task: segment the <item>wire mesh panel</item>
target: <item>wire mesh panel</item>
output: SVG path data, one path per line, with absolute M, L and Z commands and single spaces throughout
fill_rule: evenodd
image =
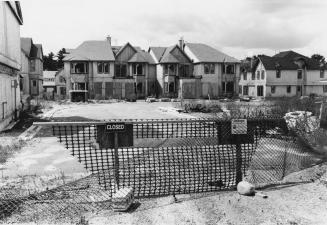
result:
M 117 191 L 127 187 L 132 187 L 136 197 L 147 197 L 215 191 L 234 188 L 239 181 L 246 179 L 255 184 L 267 184 L 280 181 L 292 173 L 315 165 L 325 160 L 324 155 L 313 151 L 308 140 L 312 140 L 312 135 L 305 132 L 290 132 L 283 118 L 273 117 L 247 118 L 246 125 L 238 125 L 229 119 L 218 119 L 211 117 L 210 119 L 134 120 L 118 120 L 103 122 L 75 122 L 39 123 L 38 125 L 51 127 L 52 133 L 91 174 L 86 177 L 52 189 L 34 193 L 25 192 L 20 194 L 10 195 L 14 190 L 1 190 L 5 194 L 0 197 L 0 219 L 16 216 L 20 218 L 31 217 L 46 217 L 52 214 L 61 215 L 84 211 L 91 211 L 109 207 L 113 196 Z M 124 124 L 124 130 L 117 132 L 108 131 L 107 123 Z M 319 142 L 326 137 L 324 131 L 318 130 Z M 22 218 L 19 222 L 25 222 Z M 7 220 L 11 222 L 18 220 Z

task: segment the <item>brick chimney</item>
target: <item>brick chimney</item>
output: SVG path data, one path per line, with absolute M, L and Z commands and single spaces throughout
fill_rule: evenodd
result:
M 184 43 L 184 39 L 182 36 L 179 41 L 179 46 L 184 52 L 185 41 Z
M 111 45 L 111 36 L 108 35 L 106 38 L 109 44 Z

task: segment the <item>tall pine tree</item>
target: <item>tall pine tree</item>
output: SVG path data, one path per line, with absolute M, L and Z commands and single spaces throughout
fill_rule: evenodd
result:
M 64 65 L 63 61 L 64 55 L 66 52 L 65 48 L 62 48 L 57 54 L 57 68 L 58 70 L 64 67 Z

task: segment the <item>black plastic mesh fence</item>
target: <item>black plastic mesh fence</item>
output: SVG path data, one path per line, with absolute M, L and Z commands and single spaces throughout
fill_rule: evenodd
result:
M 310 167 L 324 160 L 323 155 L 313 151 L 308 145 L 304 145 L 296 133 L 289 131 L 283 118 L 269 117 L 248 118 L 246 128 L 241 126 L 234 128 L 232 120 L 202 119 L 164 120 L 119 120 L 104 122 L 39 123 L 39 125 L 51 127 L 53 135 L 80 161 L 91 174 L 87 177 L 63 185 L 53 189 L 40 192 L 10 194 L 14 190 L 2 190 L 0 198 L 0 218 L 8 222 L 25 222 L 33 218 L 44 218 L 48 216 L 57 221 L 61 218 L 65 218 L 73 214 L 79 215 L 87 211 L 96 211 L 110 208 L 112 195 L 119 189 L 126 187 L 134 187 L 135 197 L 148 197 L 223 190 L 234 188 L 239 181 L 246 179 L 256 184 L 268 184 L 281 181 L 291 173 Z M 124 125 L 124 131 L 114 132 L 107 127 L 108 123 L 111 127 Z M 245 134 L 233 134 L 238 132 L 243 133 L 245 129 Z

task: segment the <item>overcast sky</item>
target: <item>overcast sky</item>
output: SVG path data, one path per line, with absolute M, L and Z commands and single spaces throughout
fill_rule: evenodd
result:
M 176 44 L 182 35 L 186 42 L 206 43 L 226 53 L 239 59 L 256 54 L 263 54 L 272 55 L 280 51 L 292 49 L 308 56 L 318 52 L 327 58 L 327 1 L 323 0 L 208 0 L 116 0 L 112 1 L 88 0 L 60 0 L 54 1 L 35 0 L 21 2 L 24 23 L 21 29 L 21 37 L 33 37 L 34 43 L 42 43 L 45 55 L 52 51 L 56 53 L 60 48 L 75 48 L 85 40 L 104 40 L 107 35 L 112 36 L 112 45 L 120 45 L 129 42 L 133 45 L 142 47 L 147 50 L 149 46 L 167 46 Z

